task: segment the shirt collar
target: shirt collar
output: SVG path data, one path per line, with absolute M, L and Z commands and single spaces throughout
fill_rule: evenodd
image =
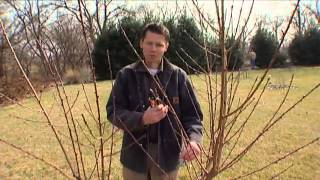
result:
M 135 67 L 136 71 L 141 72 L 148 72 L 142 61 L 139 61 L 136 65 Z M 163 72 L 164 68 L 164 61 L 166 61 L 162 58 L 159 68 L 159 72 Z

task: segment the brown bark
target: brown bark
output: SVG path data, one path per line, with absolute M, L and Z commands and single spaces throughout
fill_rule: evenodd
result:
M 2 45 L 1 47 L 0 52 L 0 79 L 2 79 L 5 73 L 4 72 L 4 52 L 3 54 L 4 49 Z

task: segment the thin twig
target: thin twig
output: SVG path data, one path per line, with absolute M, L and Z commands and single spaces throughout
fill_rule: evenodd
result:
M 47 120 L 49 125 L 53 132 L 55 137 L 56 138 L 68 164 L 70 169 L 71 170 L 74 177 L 78 177 L 77 176 L 75 173 L 68 156 L 59 136 L 58 135 L 56 130 L 52 123 L 50 118 L 48 114 L 44 108 L 37 93 L 29 79 L 25 73 L 24 69 L 22 67 L 20 62 L 17 57 L 15 52 L 11 44 L 5 31 L 5 28 L 1 19 L 0 18 L 1 29 L 2 27 L 3 34 L 9 46 L 11 51 L 13 54 L 15 60 L 18 65 L 20 70 L 23 74 L 24 77 L 32 91 L 36 100 L 42 111 Z
M 83 21 L 82 12 L 82 4 L 84 7 L 86 13 L 89 14 L 83 1 L 82 0 L 78 0 L 79 11 L 81 23 L 82 28 L 83 36 L 84 37 L 90 62 L 90 66 L 92 74 L 93 83 L 94 87 L 95 98 L 96 102 L 97 113 L 98 117 L 97 116 L 98 122 L 99 132 L 100 142 L 100 146 L 99 148 L 100 152 L 101 170 L 101 174 L 102 180 L 104 180 L 104 170 L 105 172 L 104 164 L 103 150 L 104 151 L 102 136 L 103 136 L 102 131 L 102 124 L 100 108 L 99 103 L 99 98 L 96 81 L 95 70 L 93 66 L 93 60 L 90 52 L 90 48 L 88 42 L 84 25 Z
M 7 141 L 0 138 L 0 142 L 1 142 L 13 148 L 26 154 L 31 157 L 40 161 L 44 163 L 50 167 L 51 167 L 62 175 L 66 178 L 69 179 L 74 179 L 68 175 L 58 168 L 58 167 L 51 163 L 47 161 L 42 158 L 35 155 L 34 154 L 27 151 L 15 145 L 8 142 Z
M 278 173 L 274 175 L 269 179 L 271 180 L 276 179 L 278 177 L 283 174 L 292 167 L 293 167 L 293 164 L 292 164 L 286 168 L 282 170 Z
M 316 138 L 306 144 L 303 145 L 286 154 L 283 156 L 282 156 L 274 161 L 273 161 L 266 165 L 256 170 L 241 176 L 234 178 L 235 179 L 239 179 L 250 176 L 251 175 L 261 171 L 271 166 L 272 165 L 276 164 L 290 156 L 305 148 L 306 147 L 307 147 L 312 144 L 320 140 L 320 137 Z
M 307 97 L 318 88 L 320 87 L 320 83 L 318 84 L 302 97 L 295 103 L 285 111 L 275 120 L 271 123 L 266 125 L 268 126 L 264 128 L 263 129 L 251 143 L 240 153 L 224 167 L 223 167 L 221 171 L 223 171 L 226 169 L 231 167 L 238 161 L 247 153 L 249 149 L 251 149 L 254 144 L 272 127 L 283 118 L 285 114 L 286 114 L 293 109 Z

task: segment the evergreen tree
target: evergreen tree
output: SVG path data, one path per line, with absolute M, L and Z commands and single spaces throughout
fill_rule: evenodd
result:
M 256 59 L 255 61 L 257 66 L 261 68 L 266 68 L 269 64 L 276 50 L 278 43 L 273 33 L 264 28 L 259 27 L 257 31 L 252 40 L 251 44 L 256 54 Z
M 114 24 L 109 26 L 110 28 L 107 30 L 103 31 L 96 41 L 94 48 L 93 56 L 94 62 L 94 66 L 96 71 L 97 79 L 100 80 L 106 79 L 110 79 L 109 67 L 107 59 L 107 50 L 109 51 L 109 55 L 111 64 L 111 69 L 113 73 L 112 75 L 114 79 L 117 72 L 124 66 L 134 62 L 138 59 L 132 48 L 131 48 L 120 27 Z M 135 49 L 139 50 L 139 34 L 143 26 L 141 22 L 132 16 L 124 16 L 120 21 L 121 27 L 123 28 L 131 42 L 134 45 Z
M 297 33 L 295 37 L 290 44 L 289 49 L 289 55 L 293 63 L 297 65 L 320 65 L 320 29 L 316 27 L 309 27 L 311 28 L 307 29 L 305 33 L 301 34 Z

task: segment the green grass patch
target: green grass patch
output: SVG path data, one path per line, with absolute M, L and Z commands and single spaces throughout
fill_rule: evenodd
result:
M 217 179 L 228 179 L 254 170 L 267 164 L 315 138 L 320 136 L 320 89 L 317 89 L 308 97 L 281 120 L 277 125 L 264 135 L 245 157 L 231 169 L 222 173 Z M 15 104 L 0 108 L 0 137 L 45 159 L 69 173 L 68 166 L 49 126 L 34 99 L 30 97 L 20 102 L 24 107 Z M 9 147 L 4 144 L 0 143 L 0 179 L 63 179 L 59 174 L 45 164 Z M 317 142 L 287 159 L 249 178 L 250 179 L 267 179 L 289 166 L 294 165 L 287 171 L 281 175 L 281 179 L 297 179 L 312 180 L 320 177 L 320 142 Z M 291 76 L 294 73 L 293 87 L 283 107 L 279 113 L 283 112 L 298 100 L 320 81 L 320 67 L 307 68 L 274 69 L 269 72 L 271 85 L 289 84 Z M 240 152 L 261 130 L 265 123 L 269 120 L 285 94 L 286 89 L 275 89 L 267 88 L 256 110 L 250 119 L 234 152 Z M 67 126 L 57 92 L 54 88 L 47 91 L 41 95 L 41 100 L 53 123 L 56 127 L 68 152 L 72 153 L 71 142 L 66 138 L 68 135 Z M 74 118 L 84 127 L 81 115 L 85 116 L 92 128 L 96 129 L 93 133 L 98 136 L 97 128 L 94 128 L 96 124 L 88 111 L 88 105 L 81 85 L 68 85 L 65 89 L 71 102 L 77 100 L 72 110 Z M 238 91 L 234 101 L 234 105 L 245 98 L 256 77 L 263 75 L 263 70 L 247 71 L 247 77 L 242 75 Z M 101 118 L 105 124 L 106 138 L 111 132 L 111 128 L 106 119 L 105 105 L 111 89 L 111 81 L 98 82 L 99 99 L 101 114 Z M 197 91 L 204 114 L 204 124 L 208 130 L 209 116 L 206 95 L 206 87 L 203 81 L 204 77 L 192 76 L 192 80 Z M 83 150 L 85 165 L 88 171 L 92 168 L 95 162 L 92 150 L 82 133 L 79 137 L 84 144 Z M 121 166 L 119 162 L 119 154 L 115 154 L 112 161 L 112 179 L 121 179 Z M 84 84 L 95 117 L 97 111 L 93 85 Z M 117 132 L 115 140 L 115 151 L 119 151 L 121 146 L 121 132 Z M 180 172 L 180 179 L 189 179 L 185 165 Z M 249 114 L 251 107 L 240 115 L 239 122 L 243 121 Z M 232 144 L 226 146 L 224 153 L 226 155 Z M 110 144 L 106 143 L 105 147 L 108 152 Z M 206 147 L 209 142 L 206 137 L 204 143 Z M 261 88 L 255 96 L 257 98 Z M 98 138 L 92 141 L 98 142 Z M 235 127 L 239 126 L 238 122 Z

